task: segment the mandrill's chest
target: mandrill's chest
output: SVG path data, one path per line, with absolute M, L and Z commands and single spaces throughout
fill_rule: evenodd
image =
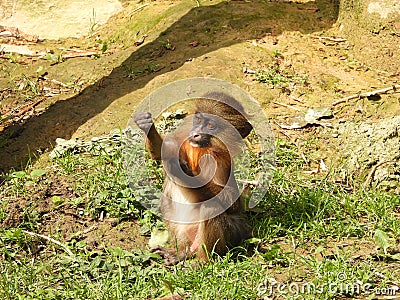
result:
M 185 140 L 185 142 L 182 146 L 180 154 L 180 156 L 187 164 L 187 165 L 194 175 L 198 175 L 200 172 L 200 161 L 204 155 L 209 154 L 208 148 L 204 148 L 196 147 L 191 146 L 189 142 Z
M 226 173 L 231 171 L 231 158 L 229 152 L 223 151 L 215 151 L 210 148 L 212 147 L 195 147 L 191 146 L 189 142 L 185 141 L 182 146 L 180 150 L 180 157 L 186 162 L 189 169 L 195 176 L 200 174 L 204 168 L 208 170 L 208 169 L 212 168 L 216 168 L 218 172 Z

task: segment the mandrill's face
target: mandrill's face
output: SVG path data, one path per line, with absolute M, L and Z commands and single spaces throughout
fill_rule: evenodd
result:
M 210 146 L 211 138 L 217 134 L 221 130 L 220 125 L 217 121 L 217 117 L 210 114 L 206 114 L 198 112 L 193 116 L 193 126 L 188 139 L 192 147 L 204 148 Z

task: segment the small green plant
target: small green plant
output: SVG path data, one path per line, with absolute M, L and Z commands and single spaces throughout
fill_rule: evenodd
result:
M 18 64 L 18 60 L 22 57 L 21 56 L 16 54 L 10 53 L 8 56 L 8 58 L 11 63 Z
M 173 51 L 174 49 L 175 51 L 175 46 L 173 45 L 172 44 L 169 40 L 165 40 L 167 41 L 160 41 L 161 44 L 164 49 Z
M 30 77 L 25 74 L 21 74 L 20 76 L 15 77 L 10 80 L 15 86 L 15 92 L 27 99 L 32 99 L 42 94 L 42 88 L 38 81 L 38 77 Z
M 25 187 L 30 186 L 38 182 L 46 173 L 46 171 L 38 169 L 34 169 L 29 173 L 26 172 L 28 171 L 15 171 L 11 173 L 10 172 L 9 179 L 12 183 L 13 181 L 14 187 L 15 189 L 21 188 L 21 189 Z
M 374 238 L 379 247 L 383 250 L 384 254 L 387 255 L 387 250 L 391 245 L 389 239 L 389 238 L 385 232 L 379 229 L 376 229 L 374 233 Z
M 296 74 L 292 66 L 284 64 L 284 57 L 277 49 L 273 54 L 273 63 L 266 69 L 259 69 L 255 72 L 255 76 L 258 81 L 262 83 L 265 83 L 273 87 L 285 87 L 291 84 L 307 85 L 307 77 Z
M 92 15 L 90 19 L 90 23 L 89 32 L 91 35 L 95 30 L 95 29 L 98 24 L 98 22 L 96 20 L 96 13 L 94 7 L 92 10 Z
M 101 48 L 102 53 L 106 52 L 108 49 L 108 43 L 107 42 L 103 42 L 102 45 L 102 50 Z
M 142 75 L 152 73 L 157 71 L 158 65 L 159 64 L 147 63 L 146 64 L 142 69 L 136 70 L 135 70 L 131 67 L 124 64 L 123 67 L 126 70 L 124 71 L 128 74 L 126 76 L 132 79 L 134 79 L 139 76 Z
M 53 53 L 50 53 L 46 54 L 43 58 L 48 61 L 52 64 L 54 65 L 55 64 L 62 63 L 63 61 L 62 55 L 60 54 Z

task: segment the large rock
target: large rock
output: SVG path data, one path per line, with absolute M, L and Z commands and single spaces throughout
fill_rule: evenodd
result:
M 346 170 L 350 173 L 358 177 L 364 177 L 364 181 L 368 184 L 372 183 L 374 184 L 385 185 L 389 187 L 399 188 L 400 176 L 400 116 L 396 116 L 380 120 L 376 122 L 369 121 L 357 122 L 349 121 L 342 124 L 337 124 L 335 130 L 338 137 L 338 146 L 341 150 L 339 155 L 342 159 L 342 168 Z
M 400 9 L 400 4 L 399 0 L 340 0 L 339 14 L 338 23 L 343 33 L 354 47 L 356 58 L 361 61 L 374 68 L 383 70 L 395 75 L 400 73 Z
M 37 0 L 30 1 L 4 0 L 0 1 L 0 25 L 18 28 L 24 32 L 32 35 L 36 35 L 41 39 L 56 39 L 70 37 L 79 37 L 87 35 L 98 25 L 106 23 L 110 16 L 122 10 L 122 4 L 117 0 L 49 0 L 45 1 Z

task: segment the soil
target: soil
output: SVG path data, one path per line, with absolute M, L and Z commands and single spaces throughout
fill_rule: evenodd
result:
M 46 59 L 15 54 L 0 53 L 0 174 L 15 169 L 23 169 L 28 161 L 33 162 L 46 156 L 57 138 L 79 137 L 86 139 L 105 134 L 116 128 L 124 128 L 136 105 L 155 89 L 175 80 L 193 77 L 215 77 L 236 84 L 248 92 L 260 103 L 271 123 L 277 137 L 301 144 L 317 135 L 313 147 L 317 150 L 314 161 L 310 163 L 310 172 L 322 159 L 329 169 L 335 167 L 338 143 L 328 123 L 338 126 L 363 123 L 373 124 L 400 114 L 400 93 L 393 91 L 380 95 L 378 99 L 354 99 L 332 107 L 334 102 L 346 96 L 399 84 L 400 69 L 388 72 L 369 63 L 368 59 L 358 60 L 357 50 L 341 31 L 337 22 L 338 10 L 336 3 L 328 0 L 306 1 L 200 1 L 199 8 L 196 1 L 159 1 L 140 4 L 124 1 L 122 11 L 110 18 L 105 25 L 99 26 L 87 37 L 74 38 L 68 37 L 50 40 L 29 40 L 29 33 L 16 35 L 11 38 L 0 36 L 1 43 L 28 46 L 33 52 L 47 54 Z M 57 178 L 47 189 L 39 193 L 38 211 L 46 216 L 42 225 L 43 233 L 51 233 L 55 221 L 64 240 L 71 239 L 71 233 L 88 230 L 82 237 L 90 246 L 100 240 L 115 246 L 123 242 L 126 249 L 128 239 L 136 247 L 144 247 L 144 238 L 137 234 L 139 225 L 132 223 L 115 225 L 112 220 L 99 223 L 81 218 L 67 207 L 53 209 L 50 199 L 55 194 L 74 197 L 66 179 Z M 308 108 L 328 107 L 333 109 L 333 119 L 323 121 L 323 126 L 313 124 L 297 130 L 282 129 L 292 124 L 292 119 Z M 268 69 L 278 64 L 281 72 L 306 79 L 306 81 L 273 86 L 257 81 L 253 71 Z M 16 212 L 26 205 L 26 199 L 16 199 L 10 208 Z M 3 226 L 18 224 L 19 213 L 11 213 Z M 399 44 L 399 35 L 389 41 Z M 72 52 L 76 57 L 66 56 Z M 91 56 L 89 51 L 97 51 Z

